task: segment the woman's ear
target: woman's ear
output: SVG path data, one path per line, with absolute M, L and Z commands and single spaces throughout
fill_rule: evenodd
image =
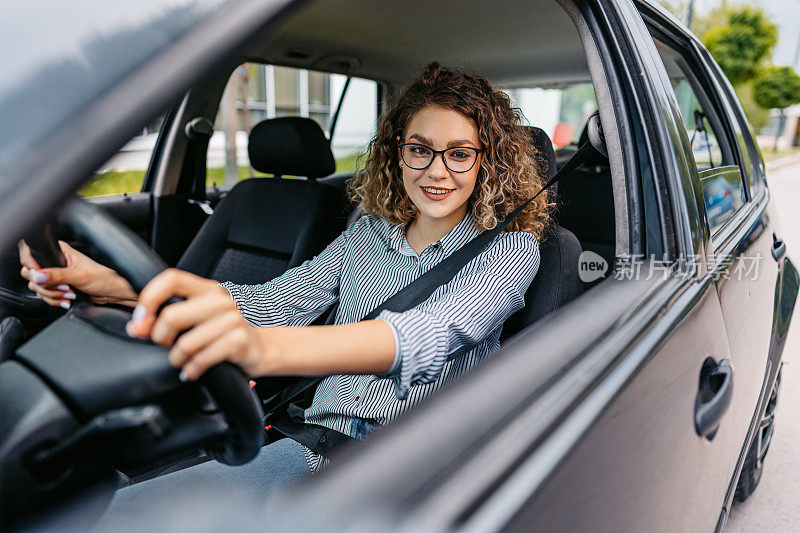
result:
M 398 143 L 398 147 L 397 148 L 398 152 L 397 153 L 399 165 L 400 168 L 403 168 L 403 162 L 401 149 L 399 145 L 400 141 L 400 136 L 397 136 L 396 139 Z

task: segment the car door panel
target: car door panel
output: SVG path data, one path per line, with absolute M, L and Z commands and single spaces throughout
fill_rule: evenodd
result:
M 770 218 L 761 204 L 751 206 L 754 211 L 728 245 L 715 258 L 716 285 L 729 337 L 732 364 L 737 376 L 737 391 L 732 413 L 737 431 L 735 438 L 743 447 L 747 439 L 751 421 L 756 413 L 768 367 L 776 365 L 779 361 L 769 361 L 771 340 L 776 306 L 776 286 L 780 286 L 778 263 L 771 257 L 772 237 Z
M 731 439 L 735 429 L 729 412 L 722 417 L 718 431 L 711 442 L 696 434 L 693 420 L 700 370 L 707 356 L 717 360 L 728 357 L 728 343 L 721 311 L 713 286 L 707 281 L 694 302 L 687 306 L 685 317 L 677 324 L 613 401 L 534 499 L 514 521 L 509 529 L 523 531 L 532 526 L 544 531 L 712 531 L 719 515 L 738 452 Z
M 146 242 L 150 242 L 150 235 L 152 220 L 151 194 L 147 192 L 141 193 L 95 197 L 85 199 L 91 203 L 102 208 L 138 235 Z

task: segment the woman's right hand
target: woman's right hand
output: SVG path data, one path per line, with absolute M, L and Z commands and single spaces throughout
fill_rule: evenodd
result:
M 42 268 L 34 258 L 27 243 L 20 241 L 18 245 L 21 265 L 21 276 L 29 281 L 28 287 L 48 304 L 68 309 L 76 296 L 74 288 L 89 296 L 95 304 L 113 303 L 132 306 L 136 304 L 138 296 L 129 283 L 113 270 L 98 263 L 73 248 L 64 241 L 58 241 L 66 263 L 65 267 Z

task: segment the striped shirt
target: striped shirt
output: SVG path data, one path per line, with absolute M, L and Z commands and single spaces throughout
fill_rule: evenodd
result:
M 386 375 L 336 375 L 327 377 L 320 382 L 311 405 L 305 412 L 306 422 L 323 425 L 359 439 L 364 437 L 377 426 L 383 426 L 446 384 L 452 381 L 499 348 L 499 338 L 504 321 L 524 305 L 523 297 L 539 266 L 538 242 L 533 234 L 522 232 L 504 232 L 497 236 L 484 251 L 471 261 L 448 283 L 438 288 L 425 302 L 405 312 L 382 311 L 378 318 L 387 322 L 395 335 L 396 357 L 391 369 Z M 363 215 L 320 254 L 267 283 L 256 285 L 221 284 L 228 290 L 245 319 L 254 326 L 308 326 L 334 303 L 339 302 L 334 324 L 356 323 L 385 300 L 479 234 L 471 215 L 467 216 L 444 237 L 417 254 L 406 241 L 404 225 L 394 225 L 384 219 Z M 320 456 L 304 448 L 311 472 L 317 471 L 327 462 Z

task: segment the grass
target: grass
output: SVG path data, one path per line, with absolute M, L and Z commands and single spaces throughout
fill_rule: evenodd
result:
M 88 197 L 139 193 L 145 176 L 145 170 L 132 170 L 130 171 L 110 171 L 96 174 L 79 190 L 79 194 L 84 197 Z M 357 170 L 359 154 L 354 154 L 336 160 L 336 172 L 351 172 Z M 207 186 L 220 185 L 225 184 L 225 173 L 223 167 L 207 168 Z M 251 177 L 251 169 L 247 166 L 239 166 L 238 172 L 239 180 Z M 270 175 L 252 170 L 252 177 L 264 177 Z

